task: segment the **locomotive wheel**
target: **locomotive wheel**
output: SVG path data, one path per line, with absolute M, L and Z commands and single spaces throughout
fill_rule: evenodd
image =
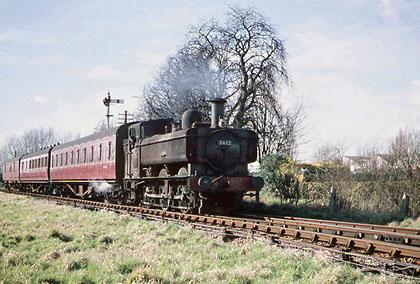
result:
M 119 205 L 122 205 L 127 203 L 127 197 L 125 193 L 121 193 L 121 195 L 120 193 L 116 199 L 116 203 Z
M 161 208 L 166 211 L 169 210 L 171 201 L 170 198 L 166 198 L 162 197 L 159 201 Z M 168 182 L 167 180 L 164 181 L 159 184 L 159 194 L 163 195 L 165 192 L 165 188 L 167 188 L 169 187 Z M 169 176 L 166 169 L 162 169 L 159 174 L 159 177 L 165 177 Z
M 192 212 L 192 208 L 191 195 L 187 196 L 186 194 L 183 199 L 179 201 L 180 211 L 185 214 L 190 213 Z M 181 186 L 184 187 L 186 187 L 186 185 Z
M 164 210 L 166 211 L 169 210 L 170 206 L 170 199 L 166 198 L 161 198 L 160 201 L 160 205 L 163 211 Z
M 177 194 L 183 194 L 183 199 L 178 201 L 179 208 L 181 212 L 185 214 L 190 213 L 193 211 L 193 198 L 194 198 L 191 193 L 190 194 L 186 184 L 179 184 L 177 190 Z M 178 176 L 187 176 L 188 172 L 186 168 L 182 167 L 178 172 Z
M 145 208 L 150 208 L 151 206 L 151 200 L 147 195 L 146 189 L 144 189 L 142 195 L 142 206 Z

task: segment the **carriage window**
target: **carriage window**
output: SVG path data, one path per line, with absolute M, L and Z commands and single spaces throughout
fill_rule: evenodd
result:
M 78 149 L 76 153 L 76 164 L 79 164 L 80 162 L 80 150 Z
M 83 161 L 81 162 L 85 163 L 87 160 L 87 148 L 86 147 L 84 148 Z
M 112 141 L 108 142 L 108 149 L 107 150 L 108 154 L 107 157 L 109 161 L 111 158 L 111 142 Z
M 94 160 L 94 148 L 95 148 L 93 144 L 91 147 L 90 160 L 90 162 L 93 162 Z
M 115 147 L 114 143 L 111 142 L 111 159 L 114 159 Z
M 101 161 L 102 160 L 103 152 L 103 146 L 102 142 L 99 146 L 98 155 L 98 161 Z
M 58 154 L 56 154 L 55 163 L 56 161 L 55 166 L 56 167 L 58 167 Z
M 48 158 L 46 157 L 44 159 L 45 163 L 44 164 L 46 168 L 48 165 Z

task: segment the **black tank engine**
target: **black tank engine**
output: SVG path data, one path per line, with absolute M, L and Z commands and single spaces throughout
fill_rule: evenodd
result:
M 261 177 L 253 177 L 248 174 L 248 163 L 256 161 L 258 136 L 252 130 L 227 128 L 223 126 L 224 109 L 225 99 L 215 99 L 210 101 L 212 110 L 211 123 L 203 123 L 201 111 L 194 110 L 188 110 L 183 114 L 181 125 L 176 124 L 172 119 L 158 120 L 135 123 L 128 128 L 128 138 L 124 144 L 124 151 L 126 158 L 125 188 L 133 200 L 137 194 L 144 206 L 159 206 L 164 209 L 177 208 L 185 212 L 197 209 L 204 211 L 216 209 L 234 208 L 236 204 L 246 193 L 257 196 L 263 185 Z

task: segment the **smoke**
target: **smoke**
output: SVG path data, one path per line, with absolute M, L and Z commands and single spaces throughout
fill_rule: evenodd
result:
M 182 49 L 172 56 L 168 58 L 166 64 L 160 68 L 160 71 L 152 83 L 146 86 L 143 94 L 144 98 L 142 109 L 145 119 L 171 117 L 176 119 L 180 119 L 184 111 L 192 108 L 197 109 L 203 112 L 205 121 L 209 120 L 210 116 L 208 115 L 210 111 L 208 100 L 217 97 L 225 97 L 227 94 L 227 83 L 226 74 L 220 70 L 218 63 L 200 54 L 191 54 L 190 49 Z
M 89 186 L 93 187 L 93 189 L 96 193 L 103 194 L 113 192 L 113 190 L 114 190 L 112 185 L 106 182 L 90 182 Z

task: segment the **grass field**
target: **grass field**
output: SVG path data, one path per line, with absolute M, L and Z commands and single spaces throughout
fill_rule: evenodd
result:
M 202 232 L 172 224 L 139 220 L 134 218 L 105 211 L 95 212 L 57 205 L 44 201 L 18 196 L 0 193 L 0 283 L 407 283 L 409 282 L 381 275 L 365 274 L 347 265 L 332 264 L 322 255 L 312 257 L 305 255 L 301 252 L 278 248 L 260 241 L 248 241 L 237 239 L 228 243 L 223 242 L 222 238 L 208 235 Z

